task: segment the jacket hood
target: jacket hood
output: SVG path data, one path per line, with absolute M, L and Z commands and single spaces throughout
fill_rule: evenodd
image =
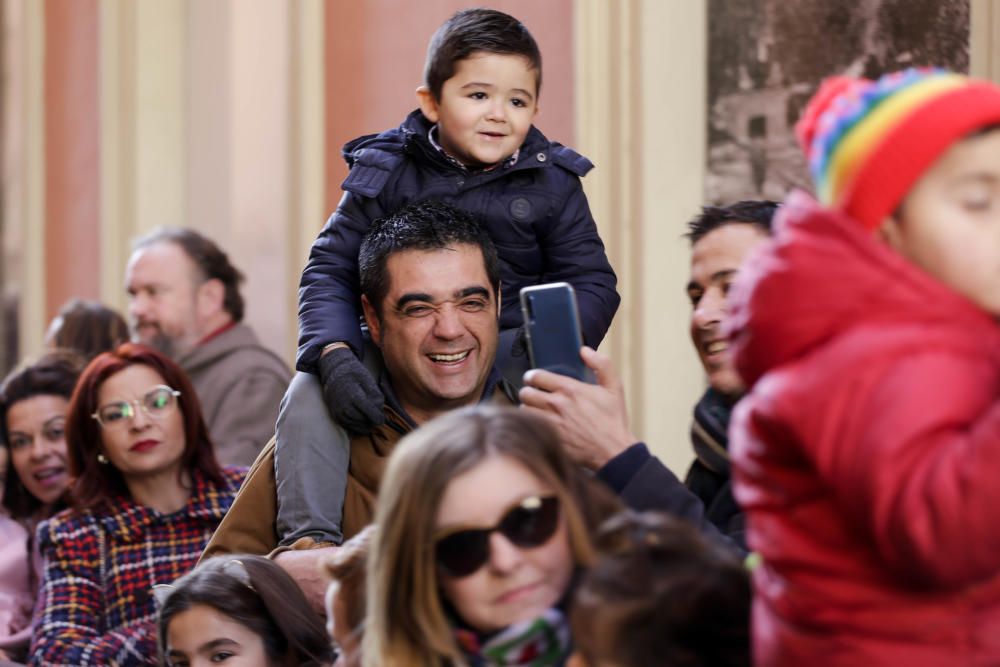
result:
M 933 324 L 946 322 L 954 326 L 995 326 L 989 315 L 968 300 L 941 283 L 880 242 L 851 218 L 821 207 L 805 192 L 792 192 L 775 218 L 774 239 L 753 253 L 740 272 L 733 289 L 729 324 L 732 352 L 737 369 L 749 388 L 766 372 L 800 358 L 849 329 L 865 324 L 890 324 L 896 322 Z

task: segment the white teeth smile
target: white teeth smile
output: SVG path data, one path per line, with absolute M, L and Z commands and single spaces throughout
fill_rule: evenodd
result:
M 428 355 L 430 359 L 436 362 L 453 362 L 465 359 L 468 355 L 469 351 L 453 354 L 430 354 Z
M 728 343 L 724 341 L 715 341 L 708 344 L 705 349 L 706 349 L 707 353 L 712 354 L 718 353 L 724 351 L 728 348 Z

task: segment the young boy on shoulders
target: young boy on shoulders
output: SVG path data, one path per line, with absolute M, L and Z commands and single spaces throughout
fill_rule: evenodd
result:
M 762 558 L 754 573 L 754 665 L 894 665 L 991 664 L 1000 660 L 1000 483 L 1000 87 L 939 70 L 906 70 L 874 80 L 840 78 L 827 81 L 809 104 L 797 130 L 812 170 L 819 201 L 795 192 L 777 216 L 775 239 L 748 262 L 734 286 L 731 316 L 735 364 L 751 390 L 737 407 L 731 429 L 736 498 L 748 514 L 748 544 Z
M 294 381 L 282 405 L 275 452 L 279 498 L 279 531 L 287 545 L 306 535 L 322 542 L 340 542 L 340 516 L 347 456 L 346 434 L 365 434 L 384 422 L 382 390 L 361 359 L 366 344 L 360 326 L 358 249 L 369 224 L 413 202 L 435 198 L 475 214 L 496 245 L 501 265 L 502 303 L 497 364 L 507 377 L 520 377 L 527 361 L 514 350 L 522 320 L 518 299 L 522 286 L 565 280 L 575 287 L 585 343 L 594 347 L 603 339 L 619 304 L 616 281 L 579 180 L 593 167 L 589 160 L 542 135 L 532 124 L 537 111 L 542 78 L 541 55 L 533 37 L 519 20 L 493 9 L 466 9 L 455 14 L 432 36 L 425 67 L 425 83 L 417 89 L 418 106 L 398 128 L 356 139 L 345 146 L 344 155 L 350 167 L 341 202 L 314 243 L 300 283 L 298 369 L 318 376 L 318 382 Z M 318 400 L 301 397 L 302 391 L 320 391 L 330 414 L 315 414 Z M 309 498 L 322 491 L 324 508 Z

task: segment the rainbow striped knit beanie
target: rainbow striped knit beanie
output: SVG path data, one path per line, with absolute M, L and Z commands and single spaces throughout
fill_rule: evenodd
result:
M 900 205 L 906 194 L 919 178 L 952 143 L 975 131 L 1000 123 L 1000 89 L 994 84 L 938 69 L 908 69 L 886 75 L 874 81 L 860 78 L 837 77 L 825 80 L 808 104 L 796 128 L 796 134 L 807 158 L 819 201 L 826 206 L 843 211 L 872 231 Z

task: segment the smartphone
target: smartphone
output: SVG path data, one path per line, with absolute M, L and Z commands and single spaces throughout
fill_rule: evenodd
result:
M 559 373 L 586 382 L 595 382 L 593 374 L 584 364 L 580 356 L 583 342 L 575 293 L 571 285 L 564 282 L 558 282 L 527 287 L 520 290 L 520 298 L 528 346 L 529 357 L 532 367 Z

